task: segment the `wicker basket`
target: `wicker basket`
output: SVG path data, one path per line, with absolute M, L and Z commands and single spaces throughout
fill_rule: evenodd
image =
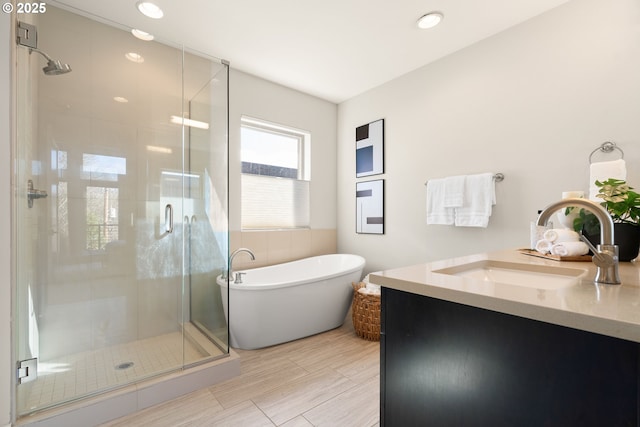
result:
M 356 335 L 364 339 L 372 341 L 380 341 L 380 315 L 381 299 L 380 295 L 366 295 L 357 291 L 367 285 L 362 282 L 358 283 L 352 283 L 353 288 L 352 319 Z

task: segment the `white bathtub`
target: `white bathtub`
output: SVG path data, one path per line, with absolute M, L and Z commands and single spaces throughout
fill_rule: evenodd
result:
M 230 345 L 235 348 L 246 349 L 256 349 L 294 340 L 339 327 L 344 321 L 350 305 L 352 296 L 352 282 L 360 281 L 366 260 L 358 255 L 340 254 L 318 256 L 272 266 L 243 270 L 242 284 L 230 283 L 231 295 L 227 298 L 228 287 L 226 281 L 218 277 L 217 282 L 221 288 L 225 314 L 229 322 L 230 334 Z

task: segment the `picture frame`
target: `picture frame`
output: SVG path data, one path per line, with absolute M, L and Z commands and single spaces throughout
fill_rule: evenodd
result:
M 384 119 L 380 119 L 356 128 L 356 176 L 357 178 L 385 173 L 384 172 Z
M 356 233 L 361 234 L 384 234 L 384 179 L 358 182 L 356 184 Z

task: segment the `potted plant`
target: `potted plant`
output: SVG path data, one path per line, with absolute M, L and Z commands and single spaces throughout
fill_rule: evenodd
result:
M 602 182 L 598 181 L 594 182 L 600 190 L 596 197 L 603 199 L 601 203 L 613 219 L 615 244 L 619 246 L 619 261 L 631 261 L 638 256 L 640 245 L 640 194 L 636 192 L 623 180 L 610 178 Z M 574 219 L 573 226 L 574 230 L 583 233 L 594 244 L 600 243 L 600 225 L 598 220 L 591 212 L 581 209 L 578 216 Z

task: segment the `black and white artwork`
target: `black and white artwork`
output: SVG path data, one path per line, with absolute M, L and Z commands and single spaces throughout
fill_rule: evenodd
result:
M 366 234 L 384 234 L 384 180 L 373 180 L 375 181 L 356 182 L 356 232 Z
M 356 128 L 356 178 L 384 173 L 384 118 Z

